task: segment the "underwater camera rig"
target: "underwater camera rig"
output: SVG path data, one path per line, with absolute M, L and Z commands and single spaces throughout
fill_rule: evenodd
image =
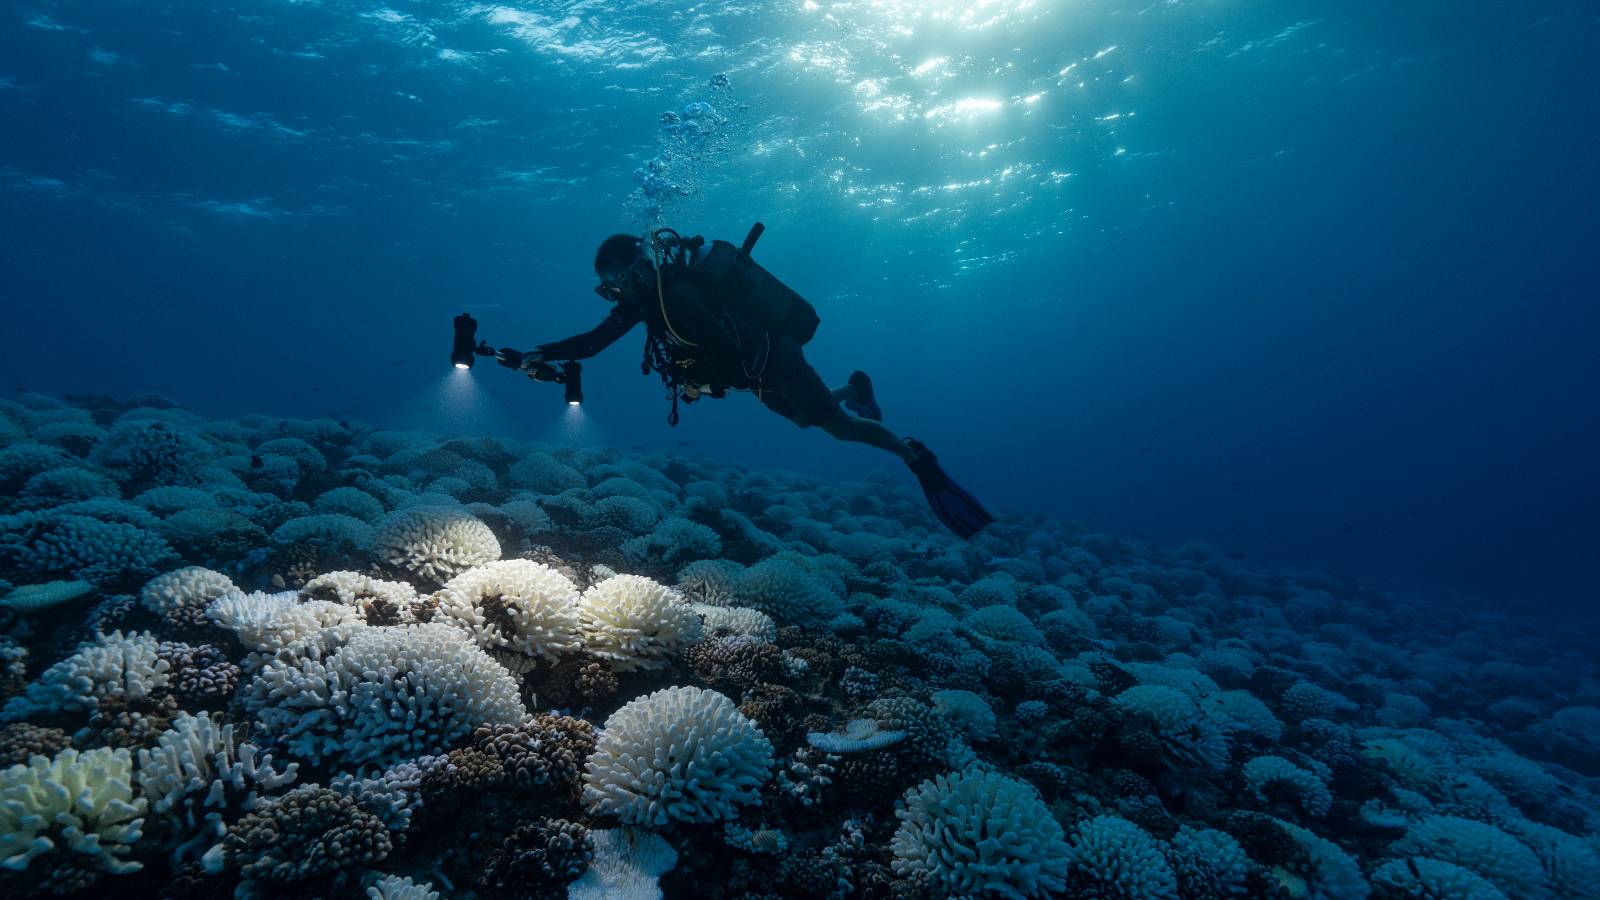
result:
M 524 354 L 509 348 L 496 348 L 476 338 L 477 321 L 467 312 L 454 317 L 454 337 L 450 360 L 457 369 L 472 369 L 476 356 L 495 357 L 501 366 L 522 371 Z M 577 361 L 554 363 L 538 361 L 525 370 L 530 377 L 537 381 L 564 385 L 564 399 L 569 406 L 579 406 L 583 402 L 582 379 L 582 365 Z

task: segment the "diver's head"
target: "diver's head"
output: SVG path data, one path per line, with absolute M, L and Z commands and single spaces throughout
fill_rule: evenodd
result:
M 601 280 L 595 289 L 597 294 L 612 302 L 618 302 L 633 295 L 651 272 L 651 263 L 644 251 L 642 239 L 634 235 L 614 234 L 601 243 L 595 258 L 595 273 Z

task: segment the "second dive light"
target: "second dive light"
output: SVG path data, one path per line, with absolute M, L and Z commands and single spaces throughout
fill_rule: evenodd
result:
M 560 381 L 564 384 L 564 394 L 567 404 L 572 407 L 580 406 L 583 402 L 582 381 L 582 364 L 576 361 L 569 361 L 562 365 Z
M 469 369 L 473 367 L 476 348 L 476 334 L 477 322 L 469 313 L 462 313 L 454 318 L 454 337 L 451 355 L 451 362 L 457 369 Z

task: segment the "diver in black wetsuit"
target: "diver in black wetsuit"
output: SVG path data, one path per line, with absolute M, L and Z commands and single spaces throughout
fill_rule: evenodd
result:
M 586 359 L 599 353 L 642 322 L 647 330 L 644 371 L 657 370 L 673 395 L 672 424 L 677 424 L 677 401 L 693 402 L 704 396 L 723 397 L 730 390 L 752 391 L 765 406 L 802 427 L 816 426 L 837 439 L 871 445 L 894 454 L 914 471 L 938 518 L 960 537 L 970 537 L 994 520 L 980 503 L 948 479 L 927 447 L 910 438 L 903 441 L 883 425 L 869 377 L 855 371 L 844 386 L 831 391 L 803 356 L 802 342 L 809 339 L 817 321 L 811 307 L 747 258 L 761 228 L 758 224 L 739 251 L 718 240 L 708 251 L 699 238 L 685 240 L 664 229 L 647 240 L 623 233 L 606 238 L 596 254 L 597 293 L 614 305 L 603 321 L 589 332 L 526 351 L 501 350 L 498 361 L 537 378 L 549 370 L 548 362 Z M 750 299 L 751 269 L 776 286 L 772 291 L 794 298 L 786 320 L 775 321 L 771 307 Z M 793 320 L 810 316 L 797 327 Z

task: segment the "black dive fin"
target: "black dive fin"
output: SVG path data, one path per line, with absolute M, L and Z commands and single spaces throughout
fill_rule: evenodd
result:
M 909 438 L 905 441 L 917 456 L 910 466 L 920 484 L 934 514 L 951 532 L 964 539 L 969 539 L 995 520 L 978 500 L 950 479 L 938 464 L 937 460 L 923 443 Z

